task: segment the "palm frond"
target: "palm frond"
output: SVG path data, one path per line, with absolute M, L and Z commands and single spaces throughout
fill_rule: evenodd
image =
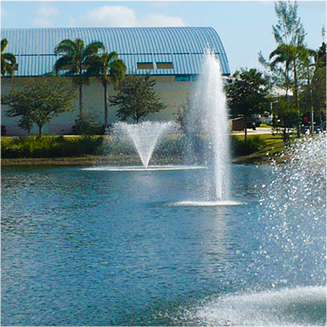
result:
M 66 55 L 62 57 L 61 57 L 55 62 L 54 66 L 54 70 L 57 75 L 61 69 L 67 67 L 72 67 L 72 64 L 71 57 L 67 55 Z
M 2 54 L 3 59 L 10 62 L 10 64 L 15 65 L 16 65 L 16 58 L 13 54 L 9 53 L 6 53 Z
M 112 79 L 113 82 L 116 83 L 123 79 L 126 73 L 126 66 L 124 62 L 121 60 L 119 59 L 115 61 L 110 65 L 110 75 Z
M 102 42 L 98 41 L 94 41 L 86 46 L 83 52 L 83 55 L 84 57 L 97 55 L 100 49 L 104 51 L 105 49 L 105 47 Z
M 9 41 L 5 38 L 1 40 L 1 53 L 3 53 L 5 49 L 9 42 L 7 42 Z
M 55 47 L 54 51 L 55 55 L 64 54 L 69 54 L 71 55 L 75 53 L 76 51 L 76 45 L 74 41 L 70 39 L 66 39 L 62 41 Z

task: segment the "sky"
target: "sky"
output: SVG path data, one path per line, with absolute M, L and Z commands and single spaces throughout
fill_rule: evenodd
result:
M 262 52 L 265 58 L 277 47 L 272 34 L 272 26 L 277 24 L 277 19 L 274 7 L 275 1 L 123 1 L 11 1 L 1 1 L 1 28 L 67 27 L 144 27 L 167 26 L 190 26 L 213 27 L 219 35 L 224 46 L 232 73 L 241 68 L 256 68 L 262 71 L 265 70 L 258 61 L 258 52 Z M 323 40 L 321 32 L 323 25 L 326 29 L 326 1 L 297 1 L 298 7 L 298 13 L 307 34 L 305 41 L 309 48 L 316 49 L 320 46 Z

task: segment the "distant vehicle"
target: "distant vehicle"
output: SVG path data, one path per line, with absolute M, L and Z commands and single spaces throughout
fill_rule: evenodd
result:
M 315 133 L 319 134 L 322 133 L 322 130 L 318 125 L 315 129 Z
M 269 125 L 273 124 L 272 123 L 272 119 L 271 118 L 267 118 L 263 120 L 263 123 Z
M 302 132 L 301 130 L 302 134 L 309 135 L 310 133 L 310 127 L 308 126 L 302 126 Z
M 251 121 L 250 121 L 246 123 L 247 128 L 253 128 L 251 129 L 256 130 L 256 123 Z

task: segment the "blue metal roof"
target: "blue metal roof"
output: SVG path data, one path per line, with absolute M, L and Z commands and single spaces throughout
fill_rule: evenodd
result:
M 18 70 L 14 76 L 35 76 L 42 75 L 52 72 L 54 63 L 59 58 L 54 55 L 54 48 L 63 40 L 80 38 L 87 44 L 93 41 L 99 41 L 103 42 L 108 52 L 116 51 L 127 66 L 127 74 L 144 74 L 148 72 L 152 75 L 196 75 L 200 73 L 201 65 L 205 49 L 209 47 L 215 53 L 221 64 L 223 74 L 229 76 L 230 72 L 227 57 L 222 43 L 217 32 L 213 28 L 207 27 L 160 27 L 156 28 L 50 28 L 16 29 L 1 29 L 1 39 L 6 38 L 9 42 L 6 51 L 15 55 L 18 63 Z M 154 69 L 149 70 L 137 69 L 137 62 L 154 62 Z M 169 62 L 173 63 L 173 69 L 157 69 L 156 62 Z

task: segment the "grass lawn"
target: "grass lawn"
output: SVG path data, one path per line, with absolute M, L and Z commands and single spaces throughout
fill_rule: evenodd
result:
M 260 138 L 264 139 L 266 145 L 260 150 L 249 155 L 244 156 L 240 156 L 233 159 L 233 163 L 243 164 L 245 163 L 250 164 L 266 164 L 270 163 L 273 158 L 277 163 L 284 161 L 285 157 L 279 157 L 285 151 L 285 145 L 283 141 L 282 134 L 278 134 L 274 136 L 271 134 L 260 134 Z M 234 136 L 241 140 L 244 140 L 244 135 L 238 135 Z M 249 139 L 253 136 L 248 136 Z

